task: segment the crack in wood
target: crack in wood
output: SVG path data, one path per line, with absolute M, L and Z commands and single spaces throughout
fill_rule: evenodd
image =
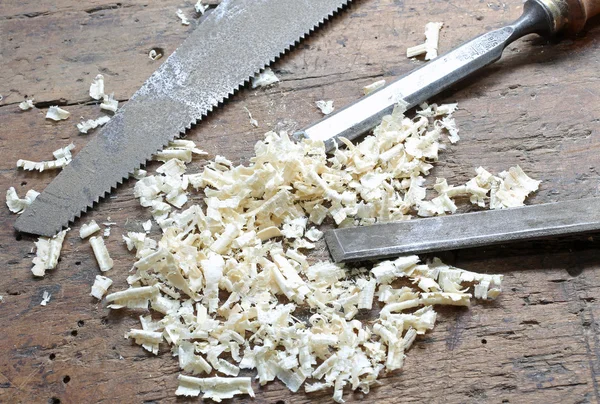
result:
M 10 20 L 23 18 L 24 19 L 29 19 L 38 17 L 43 16 L 47 16 L 55 13 L 53 13 L 48 11 L 40 12 L 42 11 L 38 12 L 29 12 L 8 16 L 0 16 L 0 21 L 3 20 Z
M 100 101 L 95 100 L 83 99 L 69 101 L 65 99 L 61 98 L 60 99 L 56 99 L 44 101 L 34 102 L 35 108 L 40 109 L 45 109 L 51 106 L 90 106 L 99 105 Z M 0 108 L 11 106 L 15 106 L 19 105 L 21 101 L 16 102 L 1 104 Z M 128 98 L 114 98 L 120 103 L 124 103 L 130 100 Z M 28 111 L 21 111 L 25 113 Z
M 132 7 L 141 6 L 140 5 L 134 4 L 129 4 L 123 5 L 123 3 L 119 2 L 116 3 L 106 4 L 86 9 L 83 11 L 89 14 L 93 14 L 102 11 L 109 10 L 113 10 L 123 8 L 128 8 Z M 142 6 L 140 7 L 145 7 L 148 5 L 141 5 Z

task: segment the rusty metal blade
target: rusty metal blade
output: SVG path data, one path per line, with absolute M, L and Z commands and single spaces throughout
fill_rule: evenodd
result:
M 74 159 L 48 186 L 16 221 L 15 228 L 19 231 L 47 236 L 52 236 L 91 207 L 170 141 L 184 132 L 237 90 L 251 77 L 280 56 L 352 0 L 224 0 L 160 67 Z

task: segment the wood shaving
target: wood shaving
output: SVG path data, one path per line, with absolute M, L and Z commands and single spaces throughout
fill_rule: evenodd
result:
M 477 176 L 468 181 L 465 185 L 459 186 L 449 186 L 446 180 L 442 178 L 437 179 L 434 188 L 440 195 L 438 198 L 444 199 L 445 206 L 450 206 L 452 201 L 448 202 L 447 199 L 452 198 L 468 197 L 471 203 L 485 208 L 489 200 L 489 209 L 501 209 L 513 207 L 523 206 L 525 199 L 539 188 L 540 181 L 533 179 L 526 175 L 520 167 L 512 167 L 496 176 L 492 175 L 482 167 L 476 168 Z M 436 213 L 441 214 L 445 212 L 434 212 L 435 208 L 429 209 L 429 205 L 424 204 L 424 212 L 418 212 L 422 216 L 431 216 Z M 453 209 L 449 209 L 445 211 L 450 211 Z
M 53 151 L 53 155 L 55 159 L 60 160 L 58 159 L 63 159 L 72 160 L 72 156 L 71 152 L 75 147 L 76 146 L 72 143 L 67 146 L 62 148 L 56 149 L 58 150 Z
M 407 49 L 407 57 L 411 58 L 420 55 L 425 54 L 425 60 L 430 60 L 434 59 L 438 56 L 439 38 L 439 33 L 442 27 L 443 27 L 443 23 L 439 22 L 430 22 L 426 24 L 425 32 L 426 40 L 424 44 L 418 45 Z
M 148 237 L 145 233 L 128 232 L 126 237 L 124 234 L 122 237 L 129 251 L 136 250 L 137 254 L 135 255 L 139 258 L 148 255 L 149 251 L 154 250 L 157 246 L 157 242 Z
M 64 120 L 69 118 L 70 114 L 69 112 L 56 106 L 50 106 L 46 114 L 46 119 L 50 119 L 56 121 Z
M 142 226 L 143 228 L 146 233 L 148 233 L 150 232 L 152 228 L 152 224 L 151 220 L 149 220 L 142 224 Z
M 80 239 L 84 239 L 90 236 L 96 232 L 101 230 L 100 226 L 93 220 L 90 223 L 82 225 L 80 229 Z
M 94 255 L 102 272 L 112 269 L 113 265 L 113 261 L 110 257 L 103 238 L 101 237 L 90 237 L 89 241 L 94 253 Z
M 246 394 L 255 397 L 254 392 L 251 386 L 251 379 L 248 377 L 226 378 L 221 377 L 203 378 L 204 379 L 182 375 L 178 375 L 179 385 L 175 395 L 192 396 L 197 396 L 202 392 L 204 392 L 202 399 L 211 399 L 216 402 L 220 402 L 224 399 L 228 399 L 240 394 Z
M 176 13 L 177 17 L 179 17 L 181 21 L 181 24 L 186 26 L 190 24 L 190 22 L 185 15 L 181 9 L 178 9 Z
M 368 95 L 385 86 L 386 82 L 386 80 L 382 79 L 364 87 L 363 86 L 363 91 L 364 95 Z
M 103 100 L 99 107 L 103 110 L 106 110 L 112 112 L 116 112 L 118 108 L 118 100 L 114 100 L 114 93 L 109 94 L 111 95 L 103 95 Z
M 166 162 L 172 159 L 177 159 L 183 162 L 188 163 L 192 161 L 192 155 L 206 155 L 209 154 L 197 148 L 193 141 L 182 139 L 177 139 L 170 142 L 165 149 L 155 154 L 154 159 L 160 161 Z
M 202 15 L 205 13 L 208 8 L 208 5 L 203 4 L 202 0 L 198 0 L 194 7 L 196 12 Z
M 152 49 L 150 51 L 148 55 L 149 59 L 154 60 L 158 60 L 163 57 L 162 53 L 157 52 L 156 50 Z
M 491 187 L 490 206 L 493 209 L 500 209 L 519 206 L 522 206 L 526 197 L 531 193 L 536 191 L 539 187 L 540 181 L 532 179 L 525 174 L 521 168 L 518 166 L 510 168 L 508 171 L 501 172 L 498 176 L 500 179 L 499 183 Z
M 36 255 L 33 260 L 34 265 L 31 270 L 34 276 L 43 277 L 45 274 L 46 270 L 54 269 L 58 262 L 64 239 L 68 230 L 71 229 L 65 229 L 53 237 L 52 238 L 40 237 L 36 243 L 35 241 Z
M 318 241 L 323 238 L 323 232 L 318 229 L 314 227 L 313 227 L 305 233 L 306 238 L 314 242 Z
M 429 201 L 420 201 L 418 205 L 419 205 L 419 209 L 417 214 L 422 217 L 428 217 L 438 215 L 444 215 L 447 213 L 456 213 L 457 207 L 454 202 L 449 198 L 447 194 L 443 194 Z
M 202 356 L 195 353 L 195 346 L 192 342 L 186 341 L 182 341 L 179 346 L 178 351 L 179 362 L 180 368 L 192 374 L 198 374 L 203 373 L 210 374 L 212 370 L 211 366 Z
M 332 113 L 334 109 L 333 102 L 332 100 L 328 100 L 326 101 L 324 100 L 320 100 L 315 103 L 318 109 L 325 115 Z
M 138 169 L 134 169 L 132 176 L 134 178 L 137 180 L 139 180 L 143 178 L 147 175 L 147 171 L 143 169 L 139 168 Z
M 29 171 L 38 170 L 36 171 L 42 172 L 46 170 L 58 169 L 62 168 L 67 165 L 72 161 L 72 156 L 71 152 L 76 146 L 72 143 L 67 146 L 63 148 L 58 149 L 53 152 L 55 159 L 54 161 L 47 161 L 37 162 L 21 159 L 17 160 L 17 167 Z
M 24 111 L 34 108 L 34 104 L 32 99 L 27 100 L 23 101 L 19 104 L 19 108 Z
M 99 100 L 103 98 L 105 94 L 104 90 L 104 77 L 102 74 L 98 74 L 93 80 L 91 86 L 90 84 L 89 94 L 91 98 L 95 100 Z
M 136 343 L 140 345 L 145 349 L 153 354 L 158 355 L 159 345 L 163 338 L 162 333 L 158 332 L 144 330 L 132 329 L 131 331 L 125 334 L 125 338 L 130 338 L 134 339 Z
M 82 123 L 77 124 L 77 127 L 80 133 L 82 133 L 87 134 L 89 130 L 91 130 L 103 125 L 108 122 L 111 118 L 108 116 L 103 116 L 93 120 L 89 120 L 81 122 Z
M 47 291 L 43 291 L 42 301 L 40 303 L 41 306 L 45 306 L 49 303 L 51 298 L 51 294 Z
M 114 309 L 118 309 L 126 307 L 135 309 L 142 308 L 147 309 L 148 307 L 149 300 L 158 297 L 159 293 L 159 288 L 156 286 L 149 286 L 145 287 L 132 288 L 122 291 L 113 293 L 106 296 L 106 301 L 112 304 L 107 307 Z
M 6 193 L 6 204 L 11 212 L 19 214 L 23 212 L 36 198 L 39 194 L 36 190 L 28 190 L 23 200 L 19 198 L 14 187 L 10 187 Z
M 263 72 L 259 73 L 251 79 L 251 86 L 254 90 L 254 88 L 263 87 L 267 87 L 272 85 L 280 81 L 279 79 L 269 67 L 266 67 Z
M 21 159 L 17 161 L 17 167 L 23 169 L 27 171 L 34 171 L 36 170 L 40 172 L 56 169 L 60 169 L 66 166 L 70 161 L 64 159 L 60 159 L 53 161 L 47 161 L 37 162 Z
M 246 112 L 247 112 L 250 122 L 251 125 L 255 127 L 258 127 L 259 125 L 257 120 L 253 118 L 253 117 L 251 113 L 248 109 L 247 107 L 243 107 Z
M 92 287 L 90 295 L 94 297 L 99 300 L 101 300 L 103 296 L 107 293 L 108 288 L 112 285 L 113 281 L 109 278 L 101 275 L 96 275 L 94 283 Z

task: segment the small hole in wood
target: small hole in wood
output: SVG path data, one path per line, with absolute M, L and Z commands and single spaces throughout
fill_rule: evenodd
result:
M 61 400 L 59 398 L 53 397 L 49 399 L 48 400 L 48 404 L 60 404 L 61 402 Z
M 151 49 L 148 54 L 149 58 L 153 60 L 157 60 L 162 58 L 164 54 L 164 49 L 159 47 L 155 47 Z
M 22 240 L 22 236 L 19 232 L 15 237 L 16 241 L 20 241 Z
M 281 400 L 279 400 L 274 404 L 285 404 L 285 401 Z
M 63 377 L 63 381 L 65 384 L 69 383 L 71 379 L 69 375 L 67 375 Z
M 51 360 L 54 360 L 56 356 L 54 353 L 52 353 L 49 355 L 49 359 Z
M 78 327 L 83 327 L 85 324 L 84 320 L 79 320 L 77 323 Z
M 23 181 L 22 183 L 21 181 L 21 186 L 23 186 L 27 185 L 27 181 Z
M 107 325 L 109 322 L 108 318 L 105 317 L 101 319 L 101 324 L 103 325 Z
M 78 266 L 82 264 L 81 263 L 80 261 L 76 261 L 75 264 L 76 265 Z
M 75 337 L 75 336 L 79 335 L 78 334 L 77 330 L 72 330 L 71 333 L 71 335 Z
M 487 340 L 486 339 L 482 339 L 481 342 L 483 344 L 487 344 Z

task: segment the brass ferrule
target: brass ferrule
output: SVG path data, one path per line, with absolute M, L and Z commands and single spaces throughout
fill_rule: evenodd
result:
M 568 34 L 573 35 L 582 30 L 585 24 L 586 20 L 585 10 L 580 0 L 534 0 L 544 7 L 550 17 L 552 26 L 552 34 L 557 34 L 561 32 L 565 32 Z

